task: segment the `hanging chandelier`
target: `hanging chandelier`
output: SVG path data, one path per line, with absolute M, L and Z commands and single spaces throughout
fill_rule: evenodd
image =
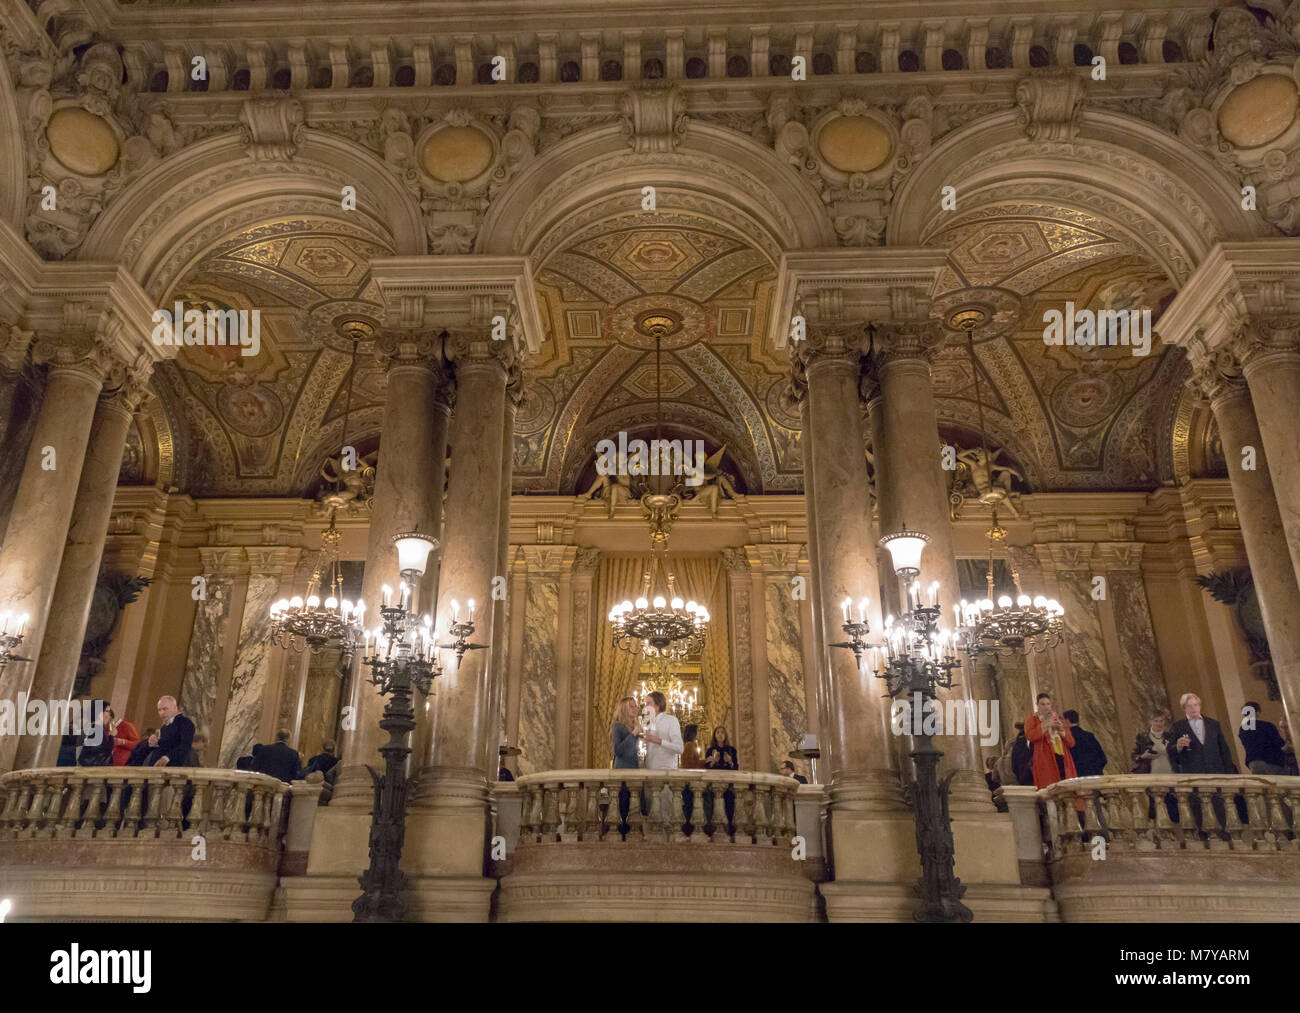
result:
M 343 577 L 339 551 L 341 533 L 336 526 L 336 509 L 331 509 L 328 527 L 322 532 L 320 551 L 303 595 L 277 601 L 270 608 L 270 636 L 278 646 L 300 653 L 307 647 L 314 652 L 329 646 L 337 647 L 348 653 L 358 644 L 363 627 L 365 606 L 361 600 L 354 604 L 343 597 Z M 343 440 L 346 445 L 358 345 L 365 332 L 360 326 L 346 329 L 353 342 L 343 422 Z M 340 492 L 343 470 L 341 466 L 335 483 L 336 493 Z
M 710 615 L 707 609 L 693 601 L 684 601 L 676 592 L 675 579 L 667 563 L 668 535 L 680 500 L 675 491 L 649 492 L 641 499 L 644 514 L 649 524 L 652 547 L 652 563 L 644 573 L 642 593 L 635 601 L 626 600 L 613 606 L 608 616 L 612 629 L 615 647 L 651 659 L 678 661 L 699 652 L 705 642 Z M 654 336 L 656 361 L 656 422 L 655 447 L 662 447 L 661 345 L 664 334 L 668 333 L 671 321 L 654 317 L 647 320 L 647 330 Z M 662 586 L 654 582 L 662 560 L 666 582 L 666 594 L 652 594 Z
M 638 708 L 643 707 L 649 695 L 656 691 L 663 693 L 668 703 L 667 711 L 677 717 L 682 725 L 703 723 L 703 708 L 699 703 L 699 690 L 698 685 L 688 690 L 683 687 L 682 681 L 670 672 L 665 673 L 651 673 L 650 678 L 641 680 L 639 689 L 633 689 L 632 694 Z
M 1018 569 L 1010 568 L 1016 596 L 995 593 L 994 552 L 996 543 L 1005 541 L 1007 531 L 998 525 L 998 498 L 991 487 L 986 497 L 992 513 L 990 529 L 986 533 L 988 542 L 987 597 L 973 602 L 964 600 L 953 606 L 962 648 L 974 659 L 982 654 L 1002 655 L 1039 653 L 1062 642 L 1064 631 L 1064 608 L 1055 600 L 1040 595 L 1032 597 L 1023 590 Z M 979 377 L 973 342 L 973 331 L 983 318 L 979 310 L 955 314 L 952 321 L 966 332 L 969 356 L 973 375 L 982 449 L 985 461 L 990 461 Z

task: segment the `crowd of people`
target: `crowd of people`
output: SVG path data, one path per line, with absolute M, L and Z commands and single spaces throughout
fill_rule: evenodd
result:
M 1108 759 L 1096 736 L 1079 726 L 1079 714 L 1074 709 L 1056 713 L 1050 694 L 1039 693 L 1035 711 L 1016 725 L 1017 736 L 1002 755 L 989 761 L 990 786 L 1012 784 L 1043 788 L 1062 779 L 1102 775 Z M 1185 716 L 1175 722 L 1167 711 L 1159 710 L 1149 716 L 1146 730 L 1138 732 L 1129 760 L 1129 772 L 1136 774 L 1228 774 L 1239 773 L 1221 723 L 1201 713 L 1201 700 L 1195 693 L 1185 693 L 1179 700 Z M 1284 716 L 1275 724 L 1262 719 L 1260 704 L 1249 700 L 1243 707 L 1238 736 L 1244 750 L 1246 767 L 1252 774 L 1299 775 L 1295 750 Z
M 175 697 L 168 695 L 157 700 L 158 728 L 147 727 L 142 737 L 133 723 L 117 716 L 109 701 L 95 699 L 90 704 L 91 726 L 76 732 L 71 726 L 62 737 L 57 766 L 164 766 L 197 767 L 203 765 L 201 751 L 206 742 L 197 735 L 193 721 L 183 713 Z M 321 751 L 303 765 L 299 753 L 288 744 L 289 731 L 280 730 L 273 743 L 254 745 L 250 755 L 238 758 L 236 769 L 268 774 L 286 782 L 305 779 L 318 771 L 326 779 L 333 772 L 338 760 L 333 740 L 324 740 Z

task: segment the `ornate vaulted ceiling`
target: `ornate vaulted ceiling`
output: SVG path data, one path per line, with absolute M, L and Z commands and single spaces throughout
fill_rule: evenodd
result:
M 710 453 L 723 444 L 741 485 L 751 492 L 797 491 L 803 486 L 799 420 L 782 403 L 787 354 L 766 344 L 777 269 L 770 254 L 729 223 L 699 212 L 613 213 L 578 225 L 543 249 L 534 273 L 549 339 L 529 364 L 527 394 L 516 421 L 515 491 L 568 494 L 578 490 L 599 439 L 650 433 L 656 421 L 654 340 L 637 325 L 649 313 L 668 314 L 681 325 L 662 342 L 662 392 L 665 429 L 673 435 L 704 440 Z M 958 214 L 927 239 L 952 251 L 938 288 L 941 303 L 974 289 L 1003 294 L 1022 311 L 1018 326 L 976 345 L 990 440 L 1007 448 L 1033 490 L 1149 488 L 1172 476 L 1175 417 L 1182 407 L 1181 357 L 1154 343 L 1150 357 L 1133 356 L 1128 348 L 1048 347 L 1042 341 L 1044 311 L 1071 302 L 1096 309 L 1150 307 L 1156 320 L 1173 289 L 1133 243 L 1088 214 L 1043 204 L 1003 202 Z M 262 311 L 261 352 L 245 358 L 235 349 L 187 348 L 156 377 L 176 445 L 175 483 L 195 495 L 305 496 L 315 488 L 321 464 L 342 442 L 350 347 L 332 325 L 344 313 L 380 313 L 365 264 L 391 252 L 381 236 L 339 221 L 298 217 L 241 230 L 199 257 L 175 296 L 186 301 Z M 960 343 L 942 351 L 933 370 L 943 432 L 976 439 L 974 384 L 966 349 Z M 369 450 L 378 438 L 384 393 L 382 375 L 364 355 L 354 377 L 349 441 Z
M 1181 355 L 1153 340 L 1149 356 L 1134 356 L 1130 347 L 1070 347 L 1044 344 L 1044 312 L 1074 303 L 1076 309 L 1150 309 L 1153 322 L 1174 294 L 1173 286 L 1130 240 L 1087 213 L 1038 202 L 990 204 L 964 213 L 930 236 L 929 242 L 949 248 L 950 257 L 936 290 L 939 304 L 952 305 L 968 289 L 993 290 L 1009 304 L 1018 300 L 1022 315 L 1006 332 L 975 344 L 990 440 L 1009 449 L 1034 490 L 1151 488 L 1172 474 L 1171 434 L 1183 387 Z M 959 343 L 943 350 L 933 370 L 941 420 L 976 437 L 974 386 L 967 347 Z

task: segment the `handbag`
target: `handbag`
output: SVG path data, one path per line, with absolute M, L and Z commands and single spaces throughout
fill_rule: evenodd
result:
M 1152 761 L 1148 758 L 1142 758 L 1137 760 L 1130 773 L 1137 774 L 1150 774 L 1152 771 Z

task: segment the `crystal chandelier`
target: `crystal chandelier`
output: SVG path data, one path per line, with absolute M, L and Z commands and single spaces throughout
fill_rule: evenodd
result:
M 693 601 L 685 601 L 676 594 L 675 580 L 665 561 L 667 596 L 661 594 L 650 597 L 652 590 L 656 590 L 653 580 L 658 569 L 660 552 L 656 551 L 651 567 L 644 572 L 642 594 L 634 601 L 626 600 L 614 606 L 607 618 L 612 625 L 615 646 L 631 654 L 640 654 L 647 658 L 680 661 L 702 649 L 706 637 L 710 615 L 707 609 Z
M 343 598 L 343 576 L 339 553 L 341 535 L 336 526 L 336 509 L 331 509 L 329 524 L 321 536 L 321 549 L 303 595 L 277 601 L 270 608 L 270 637 L 281 647 L 299 653 L 306 647 L 314 652 L 328 645 L 339 647 L 347 654 L 359 641 L 365 613 L 364 601 L 353 602 Z M 350 372 L 343 419 L 343 436 L 346 441 L 358 344 L 363 332 L 355 327 L 349 332 L 353 342 Z M 335 493 L 341 488 L 342 471 L 340 467 Z M 323 602 L 320 596 L 323 591 L 326 596 Z
M 641 680 L 639 690 L 634 688 L 632 695 L 639 709 L 644 706 L 647 698 L 651 693 L 657 691 L 663 693 L 668 702 L 667 711 L 677 716 L 682 725 L 693 724 L 702 724 L 704 712 L 699 703 L 699 688 L 685 689 L 680 679 L 668 674 L 652 673 L 649 679 Z
M 24 640 L 27 625 L 30 618 L 27 613 L 17 617 L 8 611 L 0 615 L 0 673 L 10 661 L 25 661 L 32 660 L 17 655 L 13 653 Z
M 1005 539 L 1007 531 L 999 526 L 997 508 L 1001 498 L 994 494 L 1002 491 L 990 488 L 986 500 L 992 511 L 991 526 L 987 533 L 988 543 L 987 597 L 973 602 L 962 601 L 953 607 L 958 627 L 958 645 L 974 659 L 982 654 L 1002 655 L 1039 653 L 1062 642 L 1064 608 L 1055 600 L 1040 595 L 1031 598 L 1022 588 L 1018 569 L 1011 569 L 1016 596 L 994 594 L 994 546 Z M 966 332 L 978 414 L 981 442 L 985 460 L 989 459 L 988 444 L 978 370 L 973 343 L 973 332 L 981 318 L 977 311 L 956 314 L 953 321 Z

